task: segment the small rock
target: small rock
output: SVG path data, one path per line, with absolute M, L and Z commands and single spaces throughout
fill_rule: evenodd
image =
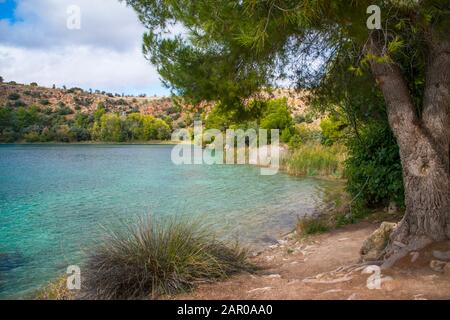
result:
M 420 254 L 418 253 L 420 252 L 412 252 L 410 253 L 411 257 L 411 262 L 414 263 L 418 258 Z
M 406 245 L 403 243 L 398 241 L 394 241 L 393 244 L 401 248 L 405 247 Z
M 350 238 L 342 238 L 338 239 L 338 241 L 343 241 L 350 240 Z
M 347 300 L 355 300 L 357 298 L 357 294 L 355 293 L 354 293 L 348 297 Z
M 446 263 L 446 264 L 443 269 L 443 272 L 446 274 L 450 275 L 450 263 Z
M 395 223 L 383 222 L 379 228 L 373 232 L 369 238 L 365 240 L 361 249 L 360 248 L 360 253 L 363 261 L 370 261 L 379 260 L 389 240 L 389 238 L 393 230 L 395 229 L 396 225 Z
M 414 296 L 414 300 L 427 300 L 424 296 L 423 298 L 424 294 L 417 294 L 415 295 Z
M 271 287 L 264 287 L 260 288 L 257 288 L 247 291 L 247 293 L 251 293 L 261 291 L 265 291 L 270 290 L 273 288 Z
M 436 259 L 443 260 L 450 260 L 450 251 L 445 251 L 447 252 L 441 251 L 435 251 L 437 250 L 433 251 L 433 255 Z
M 281 275 L 277 274 L 273 274 L 266 276 L 266 278 L 281 278 Z
M 266 243 L 270 245 L 274 245 L 278 244 L 278 240 L 268 235 L 265 235 L 260 238 L 261 241 Z
M 335 293 L 340 292 L 343 290 L 341 289 L 333 289 L 326 291 L 321 294 Z
M 393 214 L 397 212 L 398 210 L 397 206 L 395 202 L 391 201 L 389 204 L 388 209 L 389 210 L 387 210 L 389 214 Z
M 352 280 L 354 278 L 351 276 L 344 276 L 339 278 L 331 279 L 324 279 L 324 277 L 320 275 L 318 275 L 314 278 L 306 278 L 302 280 L 305 283 L 309 283 L 328 284 L 334 284 L 338 283 L 345 282 Z
M 436 260 L 432 260 L 430 263 L 430 268 L 435 271 L 438 272 L 444 272 L 444 268 L 446 267 L 447 263 L 444 261 Z

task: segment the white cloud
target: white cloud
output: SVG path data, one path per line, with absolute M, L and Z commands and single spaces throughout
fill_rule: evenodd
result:
M 16 21 L 0 20 L 0 73 L 5 79 L 26 83 L 34 81 L 49 87 L 53 84 L 105 90 L 114 92 L 159 94 L 168 92 L 161 86 L 156 70 L 144 58 L 141 52 L 142 35 L 145 31 L 133 10 L 116 0 L 18 0 L 15 13 Z M 81 10 L 81 30 L 70 30 L 66 27 L 68 15 L 67 8 L 71 5 L 78 5 Z

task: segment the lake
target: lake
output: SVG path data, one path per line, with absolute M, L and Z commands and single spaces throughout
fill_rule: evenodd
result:
M 312 213 L 314 209 L 321 205 L 324 193 L 337 183 L 313 179 L 292 177 L 282 173 L 272 176 L 262 176 L 258 167 L 246 165 L 173 165 L 170 158 L 172 146 L 164 145 L 0 145 L 0 298 L 17 298 L 31 292 L 64 272 L 69 265 L 82 265 L 85 253 L 104 236 L 103 226 L 113 226 L 124 220 L 131 221 L 149 213 L 160 216 L 184 216 L 201 219 L 212 226 L 221 236 L 236 239 L 245 244 L 256 247 L 270 243 L 293 228 L 298 217 Z

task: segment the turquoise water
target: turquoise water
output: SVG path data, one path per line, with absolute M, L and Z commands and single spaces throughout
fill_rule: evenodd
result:
M 133 219 L 149 213 L 157 215 L 186 215 L 190 217 L 200 217 L 213 226 L 220 234 L 235 238 L 252 246 L 257 246 L 271 241 L 291 229 L 298 217 L 310 213 L 320 204 L 323 192 L 333 183 L 319 180 L 294 178 L 281 173 L 274 176 L 261 176 L 259 168 L 249 166 L 227 165 L 192 165 L 174 166 L 170 159 L 171 146 L 128 145 L 0 145 L 0 298 L 17 298 L 41 286 L 66 270 L 68 265 L 82 265 L 84 255 L 103 236 L 102 226 L 107 226 L 124 219 Z

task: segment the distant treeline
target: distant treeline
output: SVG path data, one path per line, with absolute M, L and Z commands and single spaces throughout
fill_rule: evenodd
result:
M 99 104 L 96 110 L 91 113 L 75 112 L 70 108 L 61 103 L 54 108 L 46 106 L 20 106 L 16 107 L 8 106 L 0 108 L 0 142 L 8 143 L 15 142 L 69 142 L 92 141 L 119 142 L 159 140 L 170 139 L 172 118 L 168 117 L 162 119 L 138 113 L 122 114 L 108 112 L 103 105 Z
M 282 141 L 287 143 L 300 139 L 294 123 L 304 122 L 304 119 L 293 118 L 285 98 L 265 101 L 254 100 L 240 112 L 229 112 L 220 103 L 215 106 L 207 116 L 204 112 L 185 117 L 183 121 L 173 122 L 181 116 L 182 110 L 176 106 L 167 109 L 165 115 L 160 117 L 133 112 L 129 113 L 121 112 L 111 112 L 103 103 L 99 103 L 96 109 L 89 113 L 70 108 L 61 102 L 54 106 L 50 106 L 45 100 L 38 105 L 28 106 L 19 102 L 19 95 L 11 94 L 7 104 L 0 108 L 0 142 L 8 143 L 15 142 L 75 142 L 90 141 L 123 142 L 159 140 L 170 140 L 172 130 L 191 126 L 194 120 L 203 120 L 206 128 L 214 128 L 224 131 L 229 128 L 256 129 L 260 128 L 269 129 L 279 129 Z

